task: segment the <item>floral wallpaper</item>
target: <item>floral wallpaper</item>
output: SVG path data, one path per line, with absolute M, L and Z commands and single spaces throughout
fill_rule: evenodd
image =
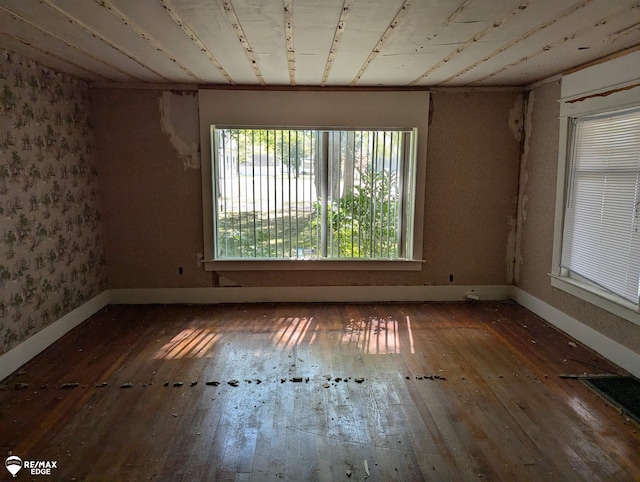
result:
M 91 144 L 88 89 L 84 82 L 48 69 L 16 54 L 0 49 L 0 353 L 6 352 L 22 341 L 103 291 L 106 287 L 96 172 Z

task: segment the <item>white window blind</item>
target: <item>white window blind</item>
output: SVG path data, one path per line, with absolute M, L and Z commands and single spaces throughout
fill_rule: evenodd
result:
M 413 221 L 413 178 L 415 166 L 412 149 L 414 130 L 323 130 L 289 129 L 217 128 L 212 129 L 216 182 L 214 188 L 214 231 L 215 255 L 217 260 L 251 259 L 280 259 L 315 260 L 319 259 L 398 260 L 410 258 Z
M 575 119 L 573 126 L 573 142 L 564 225 L 561 264 L 568 271 L 570 276 L 579 277 L 605 290 L 615 294 L 635 304 L 639 303 L 640 250 L 640 109 L 629 110 Z

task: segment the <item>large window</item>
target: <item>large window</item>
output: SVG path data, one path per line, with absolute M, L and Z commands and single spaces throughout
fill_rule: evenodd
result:
M 371 130 L 347 129 L 275 129 L 212 126 L 211 131 L 213 162 L 213 200 L 214 258 L 220 260 L 402 260 L 412 258 L 415 172 L 415 130 L 381 129 Z
M 562 247 L 561 266 L 564 274 L 581 282 L 590 284 L 637 306 L 640 293 L 640 110 L 636 108 L 572 119 L 570 157 Z

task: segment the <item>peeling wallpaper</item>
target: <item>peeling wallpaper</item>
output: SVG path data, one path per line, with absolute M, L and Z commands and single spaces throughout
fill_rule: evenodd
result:
M 68 76 L 43 68 L 36 63 L 0 49 L 0 353 L 6 352 L 47 325 L 68 313 L 104 290 L 106 286 L 96 172 L 91 144 L 91 127 L 89 123 L 88 89 L 85 83 Z

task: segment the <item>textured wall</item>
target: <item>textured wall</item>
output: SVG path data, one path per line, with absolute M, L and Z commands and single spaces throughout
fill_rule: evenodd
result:
M 520 95 L 511 92 L 485 93 L 435 93 L 428 137 L 427 174 L 425 185 L 417 187 L 426 194 L 424 244 L 426 261 L 422 272 L 308 272 L 230 272 L 223 275 L 242 286 L 397 285 L 446 284 L 506 284 L 513 259 L 513 222 L 516 204 L 522 112 Z M 198 103 L 194 93 L 182 92 L 94 89 L 91 95 L 104 212 L 105 242 L 109 288 L 138 288 L 216 286 L 218 276 L 203 271 L 196 261 L 203 248 L 200 164 L 194 160 L 192 144 L 198 138 Z M 454 275 L 453 283 L 448 282 L 450 273 Z M 183 267 L 183 275 L 178 274 L 178 266 Z
M 424 241 L 425 264 L 424 275 L 426 284 L 449 284 L 449 274 L 454 274 L 454 284 L 509 284 L 513 263 L 513 234 L 515 223 L 522 120 L 522 98 L 516 93 L 507 92 L 443 93 L 432 94 L 432 115 L 429 128 Z
M 104 262 L 94 160 L 91 143 L 91 130 L 88 117 L 88 90 L 85 84 L 72 78 L 43 68 L 17 55 L 0 50 L 0 352 L 5 352 L 39 330 L 82 304 L 105 289 Z
M 174 94 L 174 102 L 167 100 L 167 96 L 157 90 L 91 90 L 93 123 L 96 127 L 95 142 L 103 210 L 105 253 L 109 288 L 148 288 L 212 286 L 212 273 L 205 273 L 198 261 L 198 254 L 203 252 L 201 181 L 198 156 L 189 152 L 189 146 L 195 142 L 196 153 L 199 142 L 198 101 L 195 93 Z M 183 267 L 183 275 L 178 274 L 178 267 Z
M 518 237 L 516 283 L 518 287 L 580 321 L 610 338 L 640 353 L 640 327 L 551 286 L 548 274 L 551 270 L 558 153 L 560 84 L 556 82 L 540 87 L 529 94 L 529 112 L 527 119 L 524 161 L 522 165 L 521 182 L 521 207 L 519 215 L 521 222 L 521 231 Z

